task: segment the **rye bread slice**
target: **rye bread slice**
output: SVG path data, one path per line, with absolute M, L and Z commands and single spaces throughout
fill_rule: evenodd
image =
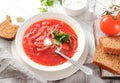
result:
M 111 72 L 115 74 L 119 74 L 120 76 L 120 55 L 115 55 L 109 54 L 104 52 L 100 45 L 97 45 L 94 55 L 93 59 L 93 63 L 98 66 Z
M 14 24 L 12 24 L 10 16 L 7 15 L 6 18 L 6 20 L 1 23 L 0 26 L 0 37 L 5 39 L 12 40 L 14 39 L 17 32 L 19 26 Z
M 116 36 L 112 37 L 104 36 L 105 37 L 100 37 L 99 39 L 99 43 L 102 48 L 103 48 L 104 52 L 111 54 L 118 54 L 119 56 L 120 52 L 120 36 Z

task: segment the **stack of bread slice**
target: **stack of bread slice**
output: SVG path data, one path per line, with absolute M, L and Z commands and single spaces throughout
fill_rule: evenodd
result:
M 115 74 L 119 74 L 120 76 L 120 36 L 111 37 L 105 36 L 104 37 L 100 37 L 99 39 L 99 43 L 96 47 L 96 48 L 93 59 L 93 63 L 98 66 L 100 66 L 100 67 L 109 71 Z

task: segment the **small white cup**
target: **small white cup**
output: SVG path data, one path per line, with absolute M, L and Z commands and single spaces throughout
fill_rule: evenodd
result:
M 62 0 L 62 5 L 63 9 L 66 13 L 67 15 L 72 16 L 78 16 L 82 13 L 86 11 L 84 10 L 87 10 L 87 0 Z

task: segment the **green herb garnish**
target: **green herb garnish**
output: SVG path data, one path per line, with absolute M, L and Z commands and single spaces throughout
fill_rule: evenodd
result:
M 43 7 L 42 8 L 38 8 L 38 10 L 40 10 L 42 12 L 48 12 L 47 8 Z
M 53 7 L 55 2 L 54 0 L 39 0 L 41 4 L 43 7 L 37 9 L 40 10 L 42 12 L 47 12 L 48 11 L 48 7 Z M 58 1 L 62 6 L 62 0 L 58 0 Z
M 40 0 L 40 1 L 42 5 L 52 7 L 54 3 L 54 0 Z
M 54 35 L 55 43 L 57 45 L 59 45 L 65 42 L 68 42 L 69 40 L 70 34 L 61 32 L 59 32 L 56 30 L 54 30 L 52 34 Z
M 62 0 L 58 0 L 60 4 L 61 6 L 62 4 Z

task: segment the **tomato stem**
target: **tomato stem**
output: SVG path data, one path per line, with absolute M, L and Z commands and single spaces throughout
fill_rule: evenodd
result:
M 113 4 L 104 12 L 103 12 L 102 16 L 105 15 L 112 15 L 115 20 L 118 20 L 118 15 L 120 12 L 120 6 Z

